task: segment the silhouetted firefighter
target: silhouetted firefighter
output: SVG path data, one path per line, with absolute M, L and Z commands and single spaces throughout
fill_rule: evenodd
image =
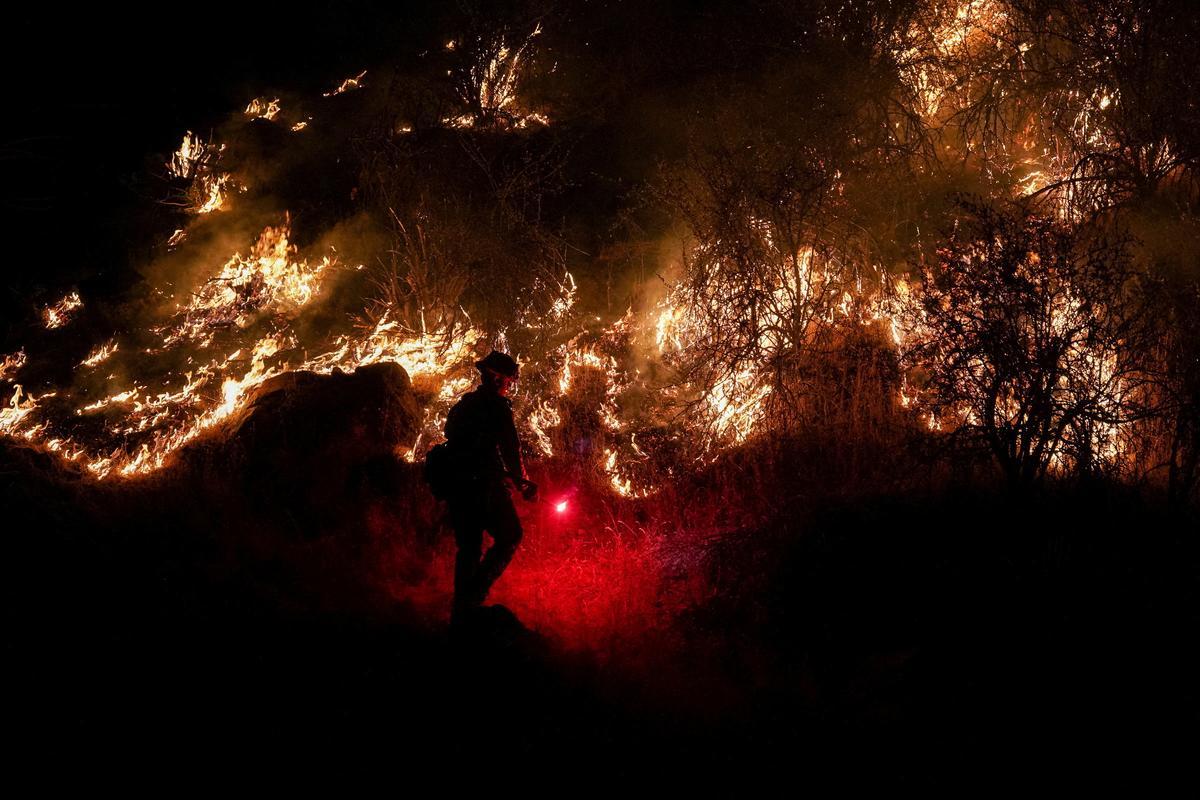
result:
M 537 486 L 527 478 L 520 454 L 520 444 L 508 395 L 519 374 L 518 364 L 508 355 L 494 351 L 476 365 L 481 374 L 481 385 L 463 396 L 449 412 L 445 428 L 447 442 L 442 451 L 443 460 L 442 481 L 431 475 L 434 493 L 447 500 L 457 543 L 452 624 L 458 623 L 483 603 L 490 589 L 510 562 L 524 534 L 509 492 L 516 488 L 528 502 L 537 499 Z M 489 532 L 495 542 L 481 559 L 483 531 Z

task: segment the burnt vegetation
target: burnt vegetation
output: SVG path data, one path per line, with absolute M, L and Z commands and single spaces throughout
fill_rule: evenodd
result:
M 34 263 L 52 238 L 88 258 L 16 277 L 4 301 L 0 487 L 11 549 L 6 559 L 21 725 L 72 750 L 91 750 L 114 729 L 149 749 L 162 729 L 197 749 L 217 739 L 289 750 L 379 746 L 414 765 L 469 760 L 484 741 L 496 767 L 533 760 L 551 771 L 678 774 L 704 760 L 728 782 L 808 779 L 840 785 L 1020 781 L 1037 767 L 1103 783 L 1102 762 L 1141 780 L 1169 778 L 1193 742 L 1197 718 L 1200 455 L 1200 22 L 1185 6 L 1156 0 L 533 3 L 421 5 L 399 22 L 378 10 L 322 11 L 329 48 L 287 71 L 231 46 L 215 91 L 206 75 L 125 82 L 111 114 L 162 112 L 146 143 L 117 125 L 54 156 L 69 174 L 92 146 L 114 161 L 86 191 L 94 216 L 55 171 L 37 203 L 38 161 L 62 142 L 35 136 L 0 145 L 14 172 L 2 198 L 19 240 L 13 262 Z M 526 538 L 492 599 L 507 607 L 465 642 L 445 633 L 454 545 L 419 469 L 454 397 L 470 386 L 473 360 L 495 346 L 523 361 L 516 408 L 531 477 L 571 511 L 523 506 Z M 75 291 L 84 299 L 60 327 L 45 321 Z M 170 154 L 184 129 L 203 133 Z M 85 220 L 62 230 L 64 208 Z

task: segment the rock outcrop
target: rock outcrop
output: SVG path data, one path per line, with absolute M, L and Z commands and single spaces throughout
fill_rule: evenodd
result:
M 309 372 L 290 372 L 263 383 L 236 414 L 180 456 L 179 468 L 194 471 L 198 480 L 236 487 L 253 507 L 274 509 L 290 517 L 289 524 L 308 537 L 332 529 L 368 495 L 387 489 L 378 484 L 388 481 L 401 454 L 412 446 L 419 432 L 423 412 L 412 392 L 408 375 L 398 364 L 384 363 L 361 367 L 352 373 L 321 375 Z

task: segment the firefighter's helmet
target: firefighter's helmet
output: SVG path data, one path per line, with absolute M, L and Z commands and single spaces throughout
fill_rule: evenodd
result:
M 480 371 L 491 370 L 505 376 L 515 379 L 519 378 L 519 367 L 516 361 L 507 354 L 494 350 L 475 364 Z

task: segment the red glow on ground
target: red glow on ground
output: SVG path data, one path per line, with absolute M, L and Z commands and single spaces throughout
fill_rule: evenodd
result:
M 612 503 L 622 501 L 606 493 L 582 493 L 546 504 L 524 502 L 514 495 L 524 530 L 523 540 L 508 568 L 494 586 L 485 603 L 506 605 L 524 625 L 568 648 L 610 656 L 671 625 L 679 611 L 705 594 L 703 571 L 679 564 L 678 547 L 667 548 L 669 536 L 655 529 L 614 521 Z M 453 588 L 454 538 L 446 521 L 438 518 L 437 505 L 430 503 L 429 519 L 398 519 L 382 512 L 371 527 L 382 547 L 374 565 L 389 595 L 436 626 L 448 624 Z M 422 541 L 411 532 L 426 526 L 438 531 L 433 541 Z
M 610 654 L 670 625 L 678 612 L 704 590 L 694 585 L 697 575 L 681 575 L 669 565 L 666 537 L 661 531 L 614 521 L 607 503 L 620 500 L 604 494 L 595 496 L 585 492 L 553 504 L 553 513 L 538 512 L 534 505 L 519 506 L 526 535 L 509 568 L 493 588 L 487 602 L 505 604 L 528 626 L 570 648 Z

